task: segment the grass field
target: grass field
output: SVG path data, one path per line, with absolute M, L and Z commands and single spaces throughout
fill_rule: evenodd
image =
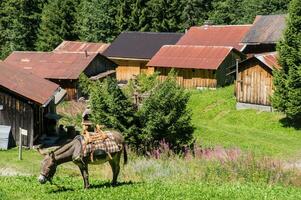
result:
M 251 151 L 261 156 L 271 156 L 284 159 L 297 158 L 301 158 L 301 131 L 291 127 L 285 127 L 280 121 L 284 116 L 279 113 L 262 112 L 253 110 L 236 110 L 235 105 L 235 98 L 233 94 L 233 86 L 224 88 L 213 91 L 193 91 L 189 105 L 193 112 L 193 123 L 196 128 L 195 135 L 203 146 L 210 146 L 221 145 L 227 147 L 238 147 L 244 150 Z
M 0 200 L 22 199 L 26 200 L 37 199 L 53 200 L 58 199 L 301 199 L 301 175 L 299 171 L 283 169 L 282 160 L 293 160 L 301 158 L 301 130 L 283 126 L 280 121 L 284 116 L 278 113 L 269 113 L 250 110 L 236 110 L 232 86 L 212 91 L 192 91 L 189 106 L 193 113 L 192 119 L 195 127 L 195 135 L 198 144 L 205 148 L 210 146 L 210 152 L 205 153 L 197 158 L 190 157 L 184 158 L 178 156 L 164 157 L 159 159 L 140 157 L 131 152 L 129 164 L 123 167 L 119 179 L 121 184 L 116 187 L 111 187 L 109 183 L 111 179 L 111 172 L 108 164 L 89 167 L 92 189 L 83 191 L 80 173 L 74 164 L 70 163 L 60 166 L 54 179 L 55 185 L 40 185 L 36 178 L 39 173 L 42 157 L 34 150 L 24 150 L 24 161 L 18 161 L 18 149 L 12 149 L 8 151 L 0 151 Z M 74 110 L 71 104 L 64 103 L 59 110 L 64 111 L 64 122 L 78 123 L 80 118 L 76 110 L 82 110 L 84 106 L 80 105 Z M 70 108 L 74 111 L 68 116 Z M 72 116 L 77 116 L 74 121 Z

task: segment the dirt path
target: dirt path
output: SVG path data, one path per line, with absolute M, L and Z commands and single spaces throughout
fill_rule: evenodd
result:
M 0 176 L 19 176 L 17 175 L 22 176 L 28 176 L 29 174 L 22 173 L 16 170 L 17 169 L 9 168 L 0 168 Z

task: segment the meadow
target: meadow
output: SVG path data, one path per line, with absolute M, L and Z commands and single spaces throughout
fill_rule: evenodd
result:
M 138 156 L 130 151 L 130 162 L 122 168 L 118 186 L 110 187 L 111 172 L 108 164 L 97 166 L 92 165 L 89 170 L 91 179 L 92 188 L 88 190 L 82 189 L 83 185 L 79 170 L 74 164 L 70 163 L 59 166 L 58 171 L 54 179 L 54 184 L 40 185 L 37 180 L 42 156 L 32 149 L 24 151 L 24 160 L 19 162 L 17 149 L 12 149 L 8 151 L 0 151 L 0 199 L 78 199 L 176 199 L 301 199 L 301 175 L 299 169 L 288 169 L 284 166 L 288 161 L 293 162 L 301 158 L 301 131 L 293 127 L 287 127 L 281 122 L 285 116 L 279 113 L 269 113 L 252 110 L 235 110 L 235 99 L 233 95 L 233 86 L 214 90 L 192 91 L 189 107 L 192 111 L 192 119 L 195 127 L 196 151 L 194 155 L 190 152 L 185 155 L 170 155 L 169 151 L 165 149 L 159 158 L 152 155 L 148 157 Z M 79 123 L 80 116 L 79 111 L 84 108 L 81 104 L 75 109 L 73 104 L 65 103 L 58 109 L 64 117 L 65 123 Z M 70 108 L 74 112 L 69 112 Z

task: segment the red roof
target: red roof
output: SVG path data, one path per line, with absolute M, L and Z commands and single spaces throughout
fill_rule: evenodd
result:
M 279 63 L 278 62 L 278 54 L 275 52 L 271 52 L 273 53 L 269 53 L 256 55 L 254 56 L 270 68 L 273 69 L 279 69 L 280 67 Z
M 233 47 L 241 51 L 244 46 L 243 44 L 240 44 L 243 38 L 247 32 L 248 32 L 252 25 L 208 25 L 204 25 L 200 27 L 191 27 L 185 34 L 177 43 L 177 45 L 191 45 L 214 46 L 228 46 Z
M 98 54 L 88 53 L 87 57 L 85 53 L 71 53 L 49 52 L 19 52 L 17 51 L 12 53 L 6 58 L 4 62 L 8 63 L 16 68 L 23 69 L 43 78 L 54 79 L 78 79 L 79 75 L 87 68 L 92 61 Z
M 72 41 L 64 41 L 52 51 L 57 52 L 84 52 L 86 51 L 90 53 L 103 53 L 110 45 L 111 44 L 101 43 L 92 43 L 88 42 Z
M 198 46 L 176 45 L 164 45 L 147 64 L 147 66 L 158 67 L 186 68 L 201 69 L 209 69 L 216 70 L 233 49 L 232 47 L 205 46 Z
M 4 62 L 0 62 L 0 87 L 3 87 L 15 93 L 39 104 L 43 105 L 49 101 L 53 96 L 60 86 L 52 82 L 31 74 L 22 71 L 15 68 Z

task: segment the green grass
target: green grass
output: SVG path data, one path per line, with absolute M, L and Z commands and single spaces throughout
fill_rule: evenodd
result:
M 293 128 L 284 127 L 279 120 L 285 117 L 279 113 L 262 112 L 254 110 L 236 110 L 235 106 L 236 102 L 233 93 L 233 86 L 219 89 L 213 91 L 193 91 L 190 99 L 189 106 L 193 112 L 192 120 L 195 127 L 196 127 L 195 136 L 202 145 L 207 146 L 213 146 L 220 145 L 226 147 L 238 147 L 247 151 L 251 151 L 260 156 L 270 156 L 287 159 L 294 157 L 300 157 L 301 151 L 301 130 L 297 130 Z
M 155 181 L 150 183 L 138 182 L 125 182 L 116 187 L 110 187 L 107 182 L 104 182 L 92 180 L 93 185 L 92 189 L 86 190 L 82 189 L 81 181 L 77 178 L 63 177 L 55 179 L 57 186 L 48 184 L 46 185 L 39 185 L 37 182 L 35 177 L 0 177 L 0 192 L 2 200 L 8 200 L 19 199 L 26 200 L 39 199 L 43 200 L 70 199 L 128 199 L 132 200 L 137 199 L 232 199 L 252 199 L 256 200 L 267 199 L 300 199 L 301 195 L 301 190 L 293 187 L 271 186 L 254 183 L 245 184 L 233 183 L 205 183 L 201 181 L 193 181 L 169 182 Z

